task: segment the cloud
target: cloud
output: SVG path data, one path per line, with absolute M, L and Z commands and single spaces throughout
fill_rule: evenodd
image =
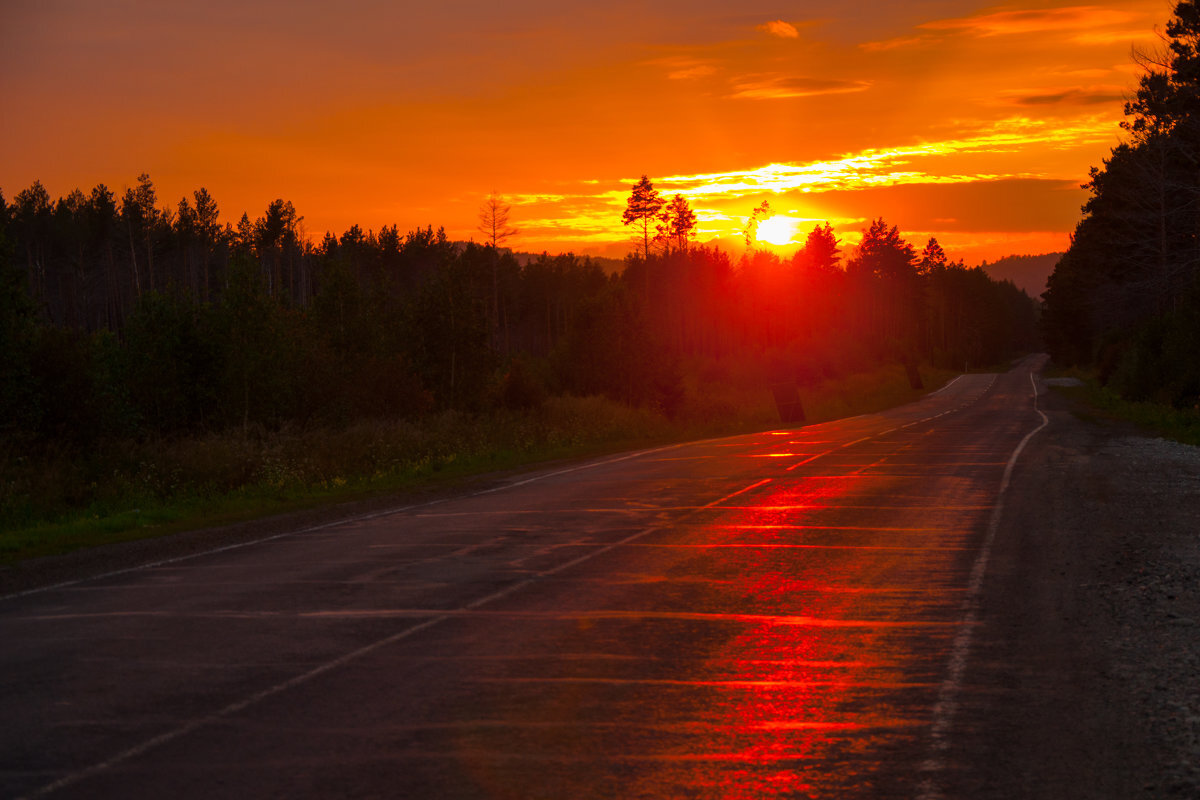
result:
M 919 45 L 929 40 L 928 37 L 920 36 L 906 36 L 886 40 L 863 43 L 859 45 L 860 49 L 870 52 L 878 52 Z
M 716 73 L 717 69 L 709 60 L 685 57 L 669 57 L 652 60 L 644 63 L 664 67 L 667 71 L 667 78 L 671 80 L 691 80 L 709 76 Z
M 1139 29 L 1121 29 L 1106 31 L 1089 30 L 1073 36 L 1072 40 L 1076 43 L 1086 45 L 1104 45 L 1116 43 L 1126 43 L 1135 42 L 1147 39 L 1149 35 L 1149 30 Z
M 1076 88 L 1019 95 L 1012 98 L 1012 102 L 1019 106 L 1082 105 L 1107 105 L 1125 100 L 1125 93 L 1118 89 L 1106 87 L 1100 87 L 1085 90 Z
M 1134 16 L 1126 12 L 1095 6 L 1071 6 L 1059 8 L 997 11 L 968 17 L 947 19 L 922 24 L 918 27 L 928 30 L 958 32 L 981 37 L 1065 30 L 1093 29 L 1104 26 L 1128 23 Z
M 822 95 L 851 93 L 865 91 L 871 84 L 865 81 L 855 81 L 774 75 L 760 75 L 746 76 L 734 82 L 734 92 L 730 97 L 753 99 L 782 99 L 808 97 Z
M 771 35 L 782 38 L 799 38 L 799 32 L 795 26 L 787 22 L 780 20 L 772 20 L 756 28 Z
M 682 68 L 669 72 L 667 77 L 672 80 L 686 80 L 704 77 L 714 74 L 716 72 L 716 68 L 710 65 L 704 64 L 698 64 L 691 66 Z

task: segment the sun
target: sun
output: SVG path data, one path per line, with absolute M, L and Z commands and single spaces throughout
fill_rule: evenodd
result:
M 780 246 L 792 244 L 797 231 L 797 220 L 785 216 L 775 215 L 759 222 L 756 235 L 758 241 Z

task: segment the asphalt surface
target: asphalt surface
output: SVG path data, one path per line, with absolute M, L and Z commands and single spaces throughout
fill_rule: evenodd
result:
M 316 796 L 465 798 L 668 797 L 951 797 L 981 754 L 953 743 L 992 689 L 969 680 L 984 589 L 1012 466 L 1046 417 L 1035 407 L 1032 357 L 1004 375 L 965 375 L 920 402 L 887 412 L 790 430 L 667 447 L 513 477 L 499 486 L 0 599 L 0 797 L 293 797 Z

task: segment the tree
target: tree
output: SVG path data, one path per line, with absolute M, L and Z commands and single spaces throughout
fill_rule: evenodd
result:
M 485 243 L 497 249 L 510 238 L 520 232 L 517 228 L 510 226 L 509 221 L 511 210 L 511 205 L 504 202 L 504 197 L 492 192 L 480 207 L 478 216 L 479 220 L 477 228 L 483 235 Z
M 1165 49 L 1158 54 L 1135 53 L 1135 59 L 1145 69 L 1135 96 L 1124 105 L 1130 141 L 1116 146 L 1102 168 L 1093 168 L 1086 187 L 1091 193 L 1067 254 L 1062 258 L 1048 284 L 1043 329 L 1051 356 L 1065 363 L 1098 361 L 1104 379 L 1122 358 L 1138 360 L 1151 354 L 1138 352 L 1154 337 L 1138 339 L 1134 332 L 1156 318 L 1179 312 L 1190 300 L 1190 289 L 1200 272 L 1200 3 L 1189 0 L 1177 3 L 1164 35 Z
M 140 240 L 146 250 L 145 271 L 150 292 L 156 289 L 154 259 L 155 245 L 164 224 L 169 222 L 165 213 L 156 207 L 157 199 L 155 188 L 148 174 L 142 173 L 137 177 L 138 183 L 136 188 L 127 189 L 122 201 L 122 216 L 125 222 L 129 239 L 130 255 L 133 268 L 135 293 L 140 298 L 144 288 L 141 281 L 141 274 L 137 264 L 137 250 L 136 241 Z
M 251 421 L 268 422 L 280 416 L 286 404 L 288 389 L 288 375 L 286 339 L 282 329 L 282 313 L 279 305 L 270 298 L 259 270 L 247 253 L 238 253 L 230 263 L 226 277 L 226 285 L 215 313 L 216 338 L 223 353 L 219 361 L 224 370 L 223 381 L 224 386 L 222 407 L 232 422 L 236 411 L 244 433 Z
M 478 230 L 485 236 L 485 241 L 492 249 L 491 257 L 492 263 L 492 300 L 491 309 L 493 345 L 499 342 L 499 246 L 519 232 L 517 228 L 510 226 L 509 221 L 511 205 L 504 202 L 504 198 L 498 195 L 493 191 L 480 208 Z
M 934 237 L 931 237 L 922 253 L 919 263 L 918 271 L 922 274 L 928 274 L 937 270 L 946 268 L 948 261 L 947 257 L 943 249 Z
M 46 271 L 52 235 L 52 207 L 48 193 L 40 181 L 35 181 L 30 188 L 17 194 L 13 201 L 12 218 L 12 227 L 15 239 L 23 243 L 29 287 L 35 298 L 41 299 L 45 296 Z
M 217 204 L 205 187 L 201 188 L 193 192 L 194 202 L 192 223 L 199 245 L 201 257 L 200 300 L 207 302 L 211 288 L 211 265 L 214 250 L 221 241 L 222 229 L 219 220 L 219 210 Z
M 0 195 L 0 439 L 6 439 L 10 434 L 33 430 L 37 421 L 35 402 L 30 380 L 36 328 L 36 316 L 28 294 L 27 276 L 13 262 L 12 249 L 6 234 L 8 210 Z
M 676 194 L 663 212 L 658 229 L 659 234 L 656 238 L 673 245 L 678 252 L 686 252 L 696 227 L 696 216 L 685 198 L 680 194 Z
M 424 384 L 431 390 L 443 408 L 470 409 L 479 407 L 485 394 L 485 388 L 495 364 L 494 355 L 488 347 L 483 304 L 462 288 L 466 282 L 461 263 L 446 263 L 421 288 L 412 310 L 410 338 L 414 351 L 414 364 Z
M 627 226 L 633 224 L 641 233 L 643 258 L 648 261 L 651 241 L 650 228 L 656 221 L 665 202 L 645 174 L 633 187 L 622 218 L 623 224 Z
M 885 221 L 880 218 L 873 221 L 867 230 L 863 231 L 863 237 L 855 254 L 848 264 L 848 270 L 855 273 L 862 272 L 879 277 L 905 279 L 915 274 L 916 255 L 911 245 L 902 238 L 897 226 L 893 226 L 889 229 Z
M 770 206 L 768 201 L 763 201 L 752 213 L 748 219 L 744 234 L 747 248 L 752 248 L 756 246 L 757 242 L 757 232 L 759 223 L 773 216 Z
M 803 250 L 804 257 L 810 267 L 822 271 L 831 271 L 837 268 L 840 250 L 838 241 L 835 236 L 831 225 L 827 222 L 823 228 L 819 225 L 814 226 L 813 230 L 807 236 Z
M 91 192 L 87 212 L 94 256 L 102 261 L 105 288 L 104 297 L 104 310 L 99 315 L 110 329 L 116 327 L 124 317 L 127 306 L 122 283 L 119 279 L 114 249 L 119 231 L 119 218 L 113 193 L 103 184 L 98 184 Z
M 286 280 L 289 299 L 294 299 L 296 294 L 296 263 L 300 248 L 300 227 L 303 217 L 298 216 L 292 202 L 277 198 L 269 204 L 264 216 L 255 221 L 253 231 L 255 250 L 262 262 L 268 278 L 267 291 L 270 296 L 283 296 Z
M 1184 0 L 1175 4 L 1174 17 L 1166 26 L 1166 51 L 1158 54 L 1135 52 L 1135 59 L 1145 70 L 1134 98 L 1125 103 L 1125 114 L 1132 119 L 1121 124 L 1139 140 L 1157 133 L 1174 132 L 1182 123 L 1188 135 L 1193 137 L 1200 133 L 1200 5 L 1194 0 Z
M 847 265 L 847 272 L 861 294 L 866 324 L 873 330 L 877 345 L 907 358 L 911 348 L 915 347 L 921 310 L 921 289 L 916 264 L 916 255 L 911 245 L 903 239 L 896 225 L 890 227 L 879 217 L 865 230 L 859 246 Z

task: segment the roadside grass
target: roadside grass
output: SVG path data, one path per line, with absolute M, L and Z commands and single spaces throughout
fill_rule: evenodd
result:
M 1069 369 L 1054 369 L 1047 372 L 1047 377 L 1069 377 L 1079 379 L 1081 386 L 1055 386 L 1054 389 L 1079 402 L 1086 410 L 1075 411 L 1076 415 L 1085 420 L 1104 419 L 1131 423 L 1164 438 L 1200 447 L 1200 408 L 1178 409 L 1168 405 L 1145 401 L 1129 401 L 1122 399 L 1116 392 L 1101 386 L 1095 372 L 1073 368 Z
M 66 553 L 77 549 L 224 525 L 322 506 L 456 485 L 474 476 L 556 460 L 582 458 L 675 442 L 765 430 L 780 426 L 772 398 L 761 382 L 732 368 L 722 373 L 687 375 L 685 405 L 674 420 L 648 408 L 633 409 L 601 397 L 550 396 L 538 409 L 469 415 L 449 411 L 416 420 L 381 419 L 361 421 L 339 428 L 251 430 L 173 440 L 104 443 L 85 455 L 57 449 L 43 452 L 12 446 L 0 456 L 0 564 Z M 906 403 L 943 384 L 958 373 L 922 368 L 927 390 L 910 389 L 903 367 L 891 366 L 865 373 L 812 382 L 800 389 L 808 424 L 875 411 Z

